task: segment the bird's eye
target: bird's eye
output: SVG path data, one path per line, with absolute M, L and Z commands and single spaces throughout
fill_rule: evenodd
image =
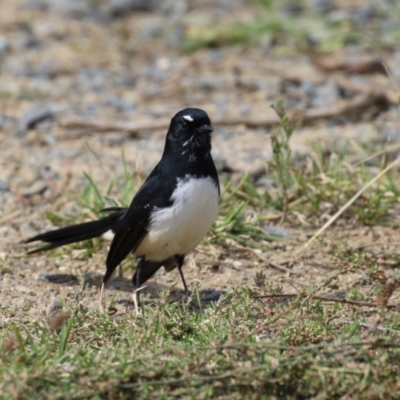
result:
M 188 126 L 188 122 L 187 121 L 183 121 L 182 120 L 181 125 L 183 128 L 187 128 Z

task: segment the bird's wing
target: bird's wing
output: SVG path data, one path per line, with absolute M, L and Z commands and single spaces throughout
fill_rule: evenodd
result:
M 111 277 L 116 267 L 126 258 L 128 254 L 135 251 L 147 233 L 147 229 L 149 224 L 152 210 L 156 207 L 163 207 L 168 206 L 168 200 L 170 197 L 170 193 L 165 193 L 165 187 L 164 183 L 157 173 L 157 167 L 156 167 L 135 196 L 129 208 L 121 221 L 111 244 L 108 254 L 106 264 L 107 271 L 103 278 L 105 284 Z

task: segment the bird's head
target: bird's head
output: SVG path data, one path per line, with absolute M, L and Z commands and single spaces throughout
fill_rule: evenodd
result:
M 179 112 L 172 118 L 167 136 L 167 143 L 176 150 L 181 151 L 183 155 L 193 153 L 208 153 L 211 149 L 211 133 L 213 130 L 210 120 L 206 112 L 200 109 L 192 108 L 188 108 Z

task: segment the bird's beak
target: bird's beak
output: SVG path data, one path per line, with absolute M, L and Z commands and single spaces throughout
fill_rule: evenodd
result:
M 212 126 L 208 125 L 205 125 L 201 126 L 202 127 L 196 129 L 196 132 L 201 133 L 210 133 L 214 131 L 214 128 Z

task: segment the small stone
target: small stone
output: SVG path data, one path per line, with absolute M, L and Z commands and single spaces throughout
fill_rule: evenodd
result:
M 0 55 L 2 55 L 9 51 L 10 50 L 10 46 L 9 42 L 6 38 L 2 37 L 0 37 Z
M 269 235 L 279 237 L 285 238 L 289 238 L 291 235 L 290 231 L 287 229 L 280 226 L 270 225 L 266 225 L 265 224 L 264 229 Z
M 365 5 L 352 11 L 351 16 L 352 21 L 353 21 L 360 24 L 365 22 L 369 20 L 377 15 L 377 11 L 375 7 L 371 4 L 365 4 Z
M 226 291 L 210 290 L 205 290 L 201 292 L 201 297 L 203 301 L 217 301 L 219 300 L 221 296 L 225 295 L 227 293 Z
M 62 14 L 76 18 L 84 18 L 96 13 L 95 7 L 91 6 L 90 1 L 84 0 L 59 0 L 51 3 L 51 9 L 56 13 Z M 93 5 L 97 3 L 93 2 Z
M 23 50 L 33 48 L 40 48 L 41 44 L 42 44 L 40 40 L 36 37 L 35 37 L 33 33 L 27 32 L 20 32 L 20 34 L 14 38 L 13 42 L 13 46 L 15 49 L 23 51 Z
M 155 2 L 156 7 L 158 11 L 161 11 L 167 18 L 168 16 L 168 20 L 175 20 L 179 18 L 184 15 L 188 8 L 187 0 L 165 0 L 161 2 Z
M 372 279 L 368 276 L 363 276 L 358 279 L 358 284 L 362 286 L 371 285 L 372 283 Z
M 139 32 L 138 35 L 138 40 L 145 41 L 162 35 L 163 29 L 162 21 L 147 21 L 143 26 Z
M 231 265 L 236 268 L 239 268 L 243 266 L 243 263 L 241 261 L 235 260 L 228 258 L 227 258 L 223 261 L 227 264 Z
M 312 11 L 318 13 L 324 13 L 329 11 L 332 10 L 334 5 L 332 0 L 307 0 L 307 2 Z
M 27 10 L 34 10 L 45 11 L 47 10 L 49 5 L 47 0 L 24 0 L 20 5 L 21 8 Z
M 0 191 L 8 191 L 10 190 L 10 186 L 9 186 L 8 182 L 5 181 L 0 179 Z
M 38 106 L 34 106 L 30 108 L 21 116 L 20 120 L 19 125 L 15 133 L 16 137 L 20 137 L 24 136 L 29 129 L 33 129 L 39 123 L 48 119 L 54 120 L 55 114 L 51 107 L 44 105 L 40 105 Z
M 37 280 L 39 281 L 46 282 L 50 282 L 50 279 L 47 277 L 49 277 L 49 273 L 45 272 L 40 272 L 37 276 Z
M 152 11 L 154 7 L 154 2 L 147 0 L 111 0 L 109 12 L 111 16 L 118 17 L 122 17 L 134 11 Z
M 315 96 L 312 102 L 312 107 L 325 107 L 330 106 L 338 101 L 341 97 L 340 92 L 340 88 L 336 82 L 332 81 L 328 81 L 325 85 L 319 86 L 315 88 Z
M 57 140 L 55 136 L 49 133 L 45 133 L 44 135 L 43 133 L 43 139 L 44 143 L 48 145 L 48 146 L 52 146 L 56 144 Z
M 0 114 L 0 131 L 5 129 L 15 124 L 16 120 L 16 119 L 8 115 L 2 114 Z
M 351 14 L 348 10 L 344 9 L 335 9 L 328 14 L 328 21 L 331 23 L 340 23 L 344 21 L 352 19 L 351 18 Z
M 29 294 L 33 294 L 32 289 L 29 288 L 25 286 L 21 285 L 17 285 L 13 288 L 16 290 L 23 293 Z
M 130 113 L 134 112 L 136 107 L 134 103 L 119 97 L 111 97 L 113 98 L 108 98 L 105 102 L 105 106 L 110 107 L 114 107 L 117 111 L 122 112 Z
M 21 195 L 26 198 L 27 198 L 31 197 L 37 194 L 42 194 L 48 189 L 48 185 L 45 182 L 41 181 L 36 181 L 27 189 L 21 192 Z
M 116 133 L 114 134 L 110 134 L 106 139 L 107 144 L 111 147 L 114 146 L 119 146 L 125 141 L 126 137 L 126 135 L 122 133 Z
M 38 275 L 37 279 L 41 281 L 50 282 L 60 284 L 74 284 L 78 282 L 78 278 L 75 276 L 71 274 L 65 274 L 61 273 L 57 274 L 52 274 L 44 272 L 43 272 Z

